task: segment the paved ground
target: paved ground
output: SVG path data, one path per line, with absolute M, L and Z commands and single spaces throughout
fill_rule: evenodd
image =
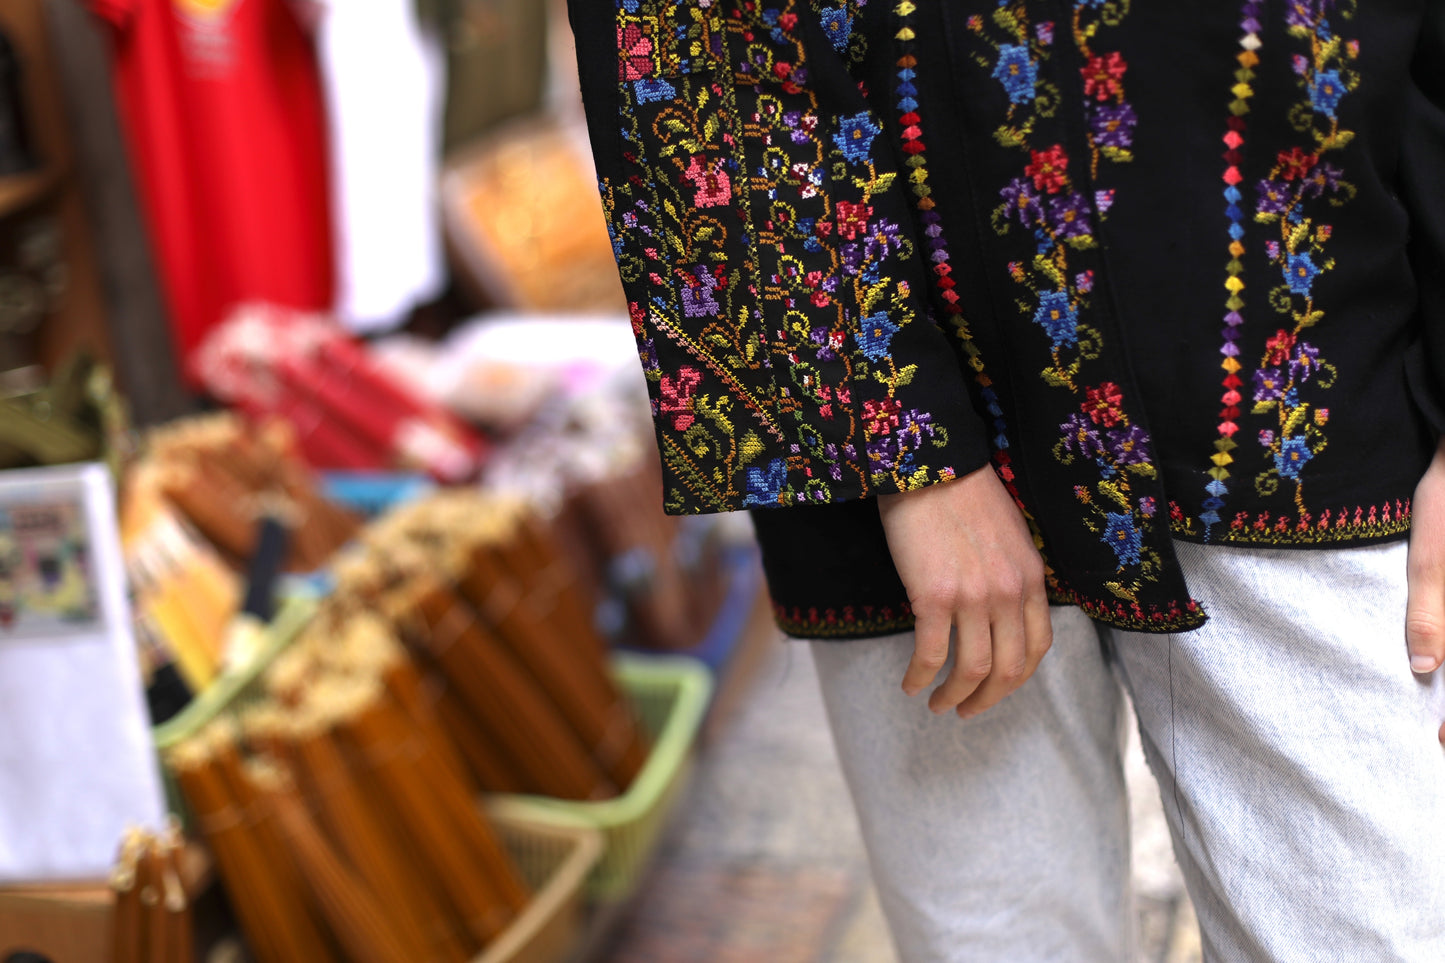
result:
M 730 720 L 706 747 L 694 789 L 655 869 L 620 926 L 607 963 L 896 963 L 867 870 L 861 843 L 831 745 L 810 658 L 801 646 L 770 645 L 756 680 Z M 1142 938 L 1140 963 L 1197 963 L 1200 959 L 1197 931 L 1170 849 L 1162 811 L 1141 755 L 1133 748 L 1128 769 L 1134 800 L 1135 855 Z

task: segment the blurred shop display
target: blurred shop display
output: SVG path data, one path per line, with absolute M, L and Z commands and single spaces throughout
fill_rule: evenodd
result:
M 53 372 L 68 359 L 83 353 L 107 363 L 110 359 L 110 339 L 79 176 L 74 168 L 72 133 L 65 113 L 45 0 L 9 0 L 0 6 L 0 372 L 40 364 Z
M 585 131 L 547 120 L 526 120 L 503 128 L 448 158 L 441 189 L 444 225 L 463 277 L 489 301 L 501 307 L 536 311 L 584 313 L 625 311 L 626 305 L 597 192 L 596 179 L 587 150 Z
M 394 469 L 425 471 L 441 482 L 460 482 L 476 476 L 488 449 L 482 438 L 453 415 L 409 389 L 377 364 L 373 356 L 327 316 L 297 312 L 264 304 L 242 306 L 210 336 L 195 358 L 195 369 L 211 395 L 244 413 L 255 424 L 278 418 L 292 426 L 299 451 L 314 467 L 359 470 Z
M 359 519 L 322 496 L 310 471 L 300 459 L 289 426 L 277 421 L 251 428 L 234 415 L 218 414 L 183 420 L 150 432 L 146 453 L 127 470 L 121 507 L 122 539 L 141 642 L 142 668 L 152 700 L 152 719 L 163 722 L 214 681 L 219 672 L 245 655 L 245 635 L 236 633 L 233 622 L 245 606 L 261 619 L 270 618 L 269 597 L 247 599 L 259 592 L 254 562 L 266 555 L 267 532 L 278 523 L 288 534 L 285 549 L 274 562 L 276 569 L 304 572 L 319 570 L 359 529 Z M 163 670 L 173 664 L 183 689 Z
M 102 465 L 0 471 L 0 731 L 6 732 L 0 806 L 0 882 L 103 878 L 111 862 L 116 842 L 129 825 L 160 827 L 163 819 L 162 796 L 140 683 L 110 476 Z
M 541 104 L 547 69 L 548 0 L 415 0 L 424 22 L 439 37 L 445 61 L 447 77 L 443 123 L 444 147 L 447 152 L 465 147 L 500 123 L 536 111 Z
M 24 99 L 24 67 L 19 55 L 8 34 L 0 30 L 0 177 L 12 176 L 32 171 L 40 166 L 35 154 L 33 140 Z
M 304 5 L 286 0 L 85 0 L 110 28 L 115 90 L 169 305 L 171 325 L 182 362 L 192 376 L 193 353 L 236 303 L 259 299 L 296 308 L 330 310 L 334 293 L 333 243 L 326 121 L 315 50 L 308 26 L 299 19 Z
M 336 259 L 338 276 L 336 315 L 354 333 L 385 331 L 403 323 L 414 307 L 437 297 L 446 283 L 437 198 L 441 137 L 440 123 L 445 81 L 439 39 L 422 31 L 412 0 L 373 0 L 367 3 L 328 3 L 318 18 L 316 30 L 330 125 Z M 484 99 L 493 96 L 490 86 L 478 91 Z
M 114 470 L 129 447 L 128 420 L 125 403 L 118 394 L 108 368 L 97 364 L 89 356 L 74 356 L 48 377 L 40 366 L 29 366 L 0 373 L 0 470 L 106 459 Z
M 474 491 L 437 494 L 383 516 L 362 533 L 360 549 L 337 562 L 337 594 L 327 602 L 316 629 L 324 637 L 341 638 L 350 611 L 369 611 L 382 616 L 385 632 L 405 640 L 414 657 L 430 668 L 444 695 L 443 715 L 479 786 L 492 790 L 535 793 L 567 799 L 610 798 L 628 787 L 646 757 L 646 742 L 626 702 L 609 677 L 604 644 L 593 626 L 593 600 L 554 533 L 523 504 Z

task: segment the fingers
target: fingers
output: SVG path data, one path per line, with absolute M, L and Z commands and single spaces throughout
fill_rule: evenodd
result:
M 1035 585 L 1031 587 L 1017 606 L 992 623 L 993 653 L 993 668 L 987 680 L 957 707 L 958 716 L 966 719 L 974 717 L 991 708 L 1025 683 L 1034 673 L 1052 644 L 1052 627 L 1046 594 L 1041 584 Z
M 1432 672 L 1445 661 L 1445 567 L 1429 553 L 1422 551 L 1412 551 L 1408 567 L 1408 597 L 1406 623 L 1406 634 L 1412 671 L 1421 674 Z
M 939 715 L 954 709 L 990 677 L 995 668 L 998 640 L 992 635 L 990 621 L 986 610 L 974 606 L 961 611 L 958 617 L 959 633 L 958 652 L 952 669 L 945 681 L 929 697 L 929 708 Z
M 1028 662 L 1022 608 L 1021 603 L 1001 613 L 991 622 L 992 644 L 991 669 L 984 680 L 964 699 L 960 700 L 956 710 L 961 718 L 970 718 L 986 711 L 1019 686 L 1027 676 Z
M 915 611 L 915 648 L 901 685 L 909 697 L 916 695 L 933 682 L 947 660 L 953 619 L 946 614 Z

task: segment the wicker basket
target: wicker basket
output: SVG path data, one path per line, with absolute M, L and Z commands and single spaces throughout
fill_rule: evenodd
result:
M 703 664 L 686 656 L 626 656 L 614 660 L 615 674 L 654 741 L 649 758 L 629 789 L 618 798 L 597 802 L 577 802 L 530 795 L 496 795 L 491 802 L 492 812 L 545 825 L 587 827 L 601 831 L 606 851 L 587 882 L 586 893 L 598 902 L 619 902 L 633 893 L 691 774 L 696 737 L 712 691 L 712 676 Z
M 581 943 L 585 922 L 583 885 L 603 853 L 602 835 L 591 828 L 544 825 L 521 817 L 493 811 L 490 819 L 534 894 L 525 911 L 478 957 L 474 963 L 559 963 L 572 957 Z

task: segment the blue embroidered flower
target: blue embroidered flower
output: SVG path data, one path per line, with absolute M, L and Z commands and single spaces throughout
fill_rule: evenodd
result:
M 867 112 L 860 113 L 839 118 L 839 129 L 833 138 L 836 145 L 850 163 L 866 163 L 870 158 L 871 147 L 875 138 L 881 133 L 881 129 L 871 118 Z
M 1309 91 L 1311 104 L 1314 109 L 1333 119 L 1336 115 L 1336 109 L 1347 90 L 1337 70 L 1331 70 L 1318 72 L 1311 82 Z
M 1043 327 L 1053 342 L 1053 347 L 1071 346 L 1077 343 L 1077 308 L 1071 303 L 1066 293 L 1057 291 L 1040 293 L 1038 306 L 1033 318 L 1034 322 Z
M 747 490 L 744 501 L 745 506 L 775 506 L 779 504 L 787 476 L 787 467 L 784 459 L 779 458 L 771 460 L 765 469 L 754 466 L 747 469 Z
M 1127 103 L 1115 104 L 1093 104 L 1090 114 L 1090 122 L 1096 145 L 1102 147 L 1127 148 L 1132 145 L 1133 133 L 1138 121 L 1138 117 L 1132 106 Z
M 854 339 L 860 349 L 869 360 L 876 362 L 884 361 L 889 355 L 892 337 L 899 331 L 899 327 L 890 320 L 886 312 L 878 312 L 862 318 L 862 328 L 854 334 Z
M 999 59 L 991 75 L 1002 84 L 1012 103 L 1021 104 L 1030 102 L 1033 98 L 1038 75 L 1038 67 L 1031 57 L 1027 45 L 1007 44 L 999 46 Z
M 1306 463 L 1314 456 L 1303 435 L 1284 438 L 1281 442 L 1279 451 L 1274 456 L 1275 464 L 1280 476 L 1286 479 L 1297 480 Z
M 676 99 L 676 92 L 674 88 L 665 78 L 652 78 L 634 81 L 633 86 L 636 99 L 638 103 L 649 103 Z
M 1061 239 L 1089 236 L 1092 232 L 1090 220 L 1090 205 L 1083 194 L 1075 192 L 1067 195 L 1059 195 L 1049 200 L 1048 214 L 1049 226 L 1056 238 Z
M 1105 513 L 1105 529 L 1102 540 L 1113 550 L 1120 566 L 1139 564 L 1142 544 L 1142 534 L 1137 528 L 1132 515 L 1119 513 Z
M 834 49 L 840 52 L 846 48 L 851 38 L 852 24 L 845 10 L 841 8 L 835 9 L 829 9 L 825 8 L 818 11 L 819 20 Z
M 1319 275 L 1319 270 L 1308 253 L 1290 254 L 1286 259 L 1285 274 L 1286 281 L 1292 293 L 1306 296 L 1310 295 L 1313 281 Z

